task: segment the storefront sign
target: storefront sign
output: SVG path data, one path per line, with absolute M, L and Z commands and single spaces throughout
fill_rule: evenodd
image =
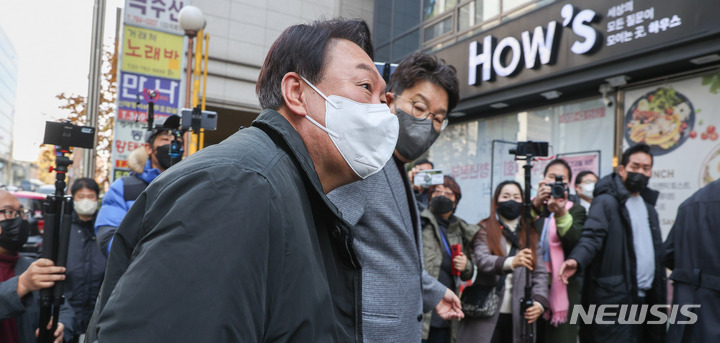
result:
M 178 22 L 179 13 L 183 6 L 189 4 L 189 0 L 127 0 L 125 3 L 125 23 L 133 25 L 180 35 L 185 34 Z
M 157 99 L 154 103 L 154 114 L 161 118 L 178 114 L 180 81 L 172 80 L 146 75 L 142 75 L 125 72 L 121 72 L 119 87 L 118 111 L 117 120 L 124 120 L 146 122 L 147 118 L 148 103 L 144 97 L 144 93 L 148 90 L 155 90 L 158 95 Z
M 123 71 L 156 76 L 171 79 L 180 80 L 182 76 L 181 69 L 181 60 L 183 56 L 183 37 L 171 34 L 125 25 L 123 37 L 122 63 L 121 67 Z
M 612 64 L 650 53 L 661 53 L 667 48 L 685 43 L 702 41 L 704 37 L 712 37 L 720 34 L 720 22 L 713 17 L 720 12 L 720 1 L 689 0 L 682 2 L 660 2 L 648 0 L 617 0 L 606 2 L 576 0 L 569 3 L 554 3 L 523 16 L 521 20 L 514 20 L 440 50 L 435 54 L 456 67 L 461 81 L 460 98 L 465 99 L 517 85 L 546 80 L 550 77 Z

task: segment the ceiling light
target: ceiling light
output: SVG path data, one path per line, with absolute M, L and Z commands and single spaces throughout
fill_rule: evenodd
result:
M 449 114 L 450 117 L 462 117 L 466 115 L 466 113 L 465 112 L 455 111 Z
M 504 108 L 510 106 L 506 103 L 500 102 L 499 103 L 495 103 L 490 105 L 490 107 L 497 109 L 499 109 Z
M 544 97 L 548 100 L 556 99 L 559 98 L 562 93 L 556 90 L 554 90 L 546 92 L 539 94 Z
M 720 55 L 718 54 L 710 54 L 712 55 L 708 55 L 696 58 L 690 60 L 691 63 L 698 65 L 706 64 L 720 60 Z
M 623 75 L 619 75 L 617 76 L 605 79 L 611 87 L 618 87 L 626 85 L 628 80 L 631 79 L 627 76 Z

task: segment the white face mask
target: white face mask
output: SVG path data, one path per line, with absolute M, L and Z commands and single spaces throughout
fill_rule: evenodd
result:
M 590 199 L 593 199 L 593 194 L 595 183 L 591 183 L 587 184 L 582 184 L 582 194 L 586 197 Z
M 308 115 L 304 117 L 328 134 L 338 150 L 352 170 L 362 179 L 366 178 L 382 169 L 392 155 L 397 142 L 399 131 L 399 125 L 397 117 L 392 113 L 386 104 L 371 104 L 361 103 L 336 95 L 326 96 L 306 79 L 302 77 L 305 82 L 326 100 L 325 127 L 320 124 Z
M 75 211 L 78 215 L 93 215 L 97 208 L 97 201 L 92 200 L 88 199 L 83 199 L 73 202 Z

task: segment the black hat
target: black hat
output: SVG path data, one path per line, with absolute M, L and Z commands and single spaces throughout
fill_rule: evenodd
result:
M 146 143 L 149 143 L 153 137 L 157 135 L 160 132 L 168 131 L 173 130 L 178 130 L 180 123 L 180 117 L 176 115 L 170 115 L 161 123 L 155 123 L 155 127 L 151 130 L 147 130 L 145 134 L 145 139 Z

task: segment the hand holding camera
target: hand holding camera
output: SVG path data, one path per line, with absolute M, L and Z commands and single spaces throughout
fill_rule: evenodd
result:
M 533 200 L 533 204 L 536 208 L 541 209 L 545 206 L 547 207 L 548 211 L 554 213 L 555 217 L 560 217 L 566 214 L 567 211 L 565 207 L 568 196 L 568 188 L 567 183 L 563 182 L 563 176 L 558 174 L 555 178 L 555 182 L 549 183 L 546 180 L 540 181 L 538 191 L 536 198 Z

